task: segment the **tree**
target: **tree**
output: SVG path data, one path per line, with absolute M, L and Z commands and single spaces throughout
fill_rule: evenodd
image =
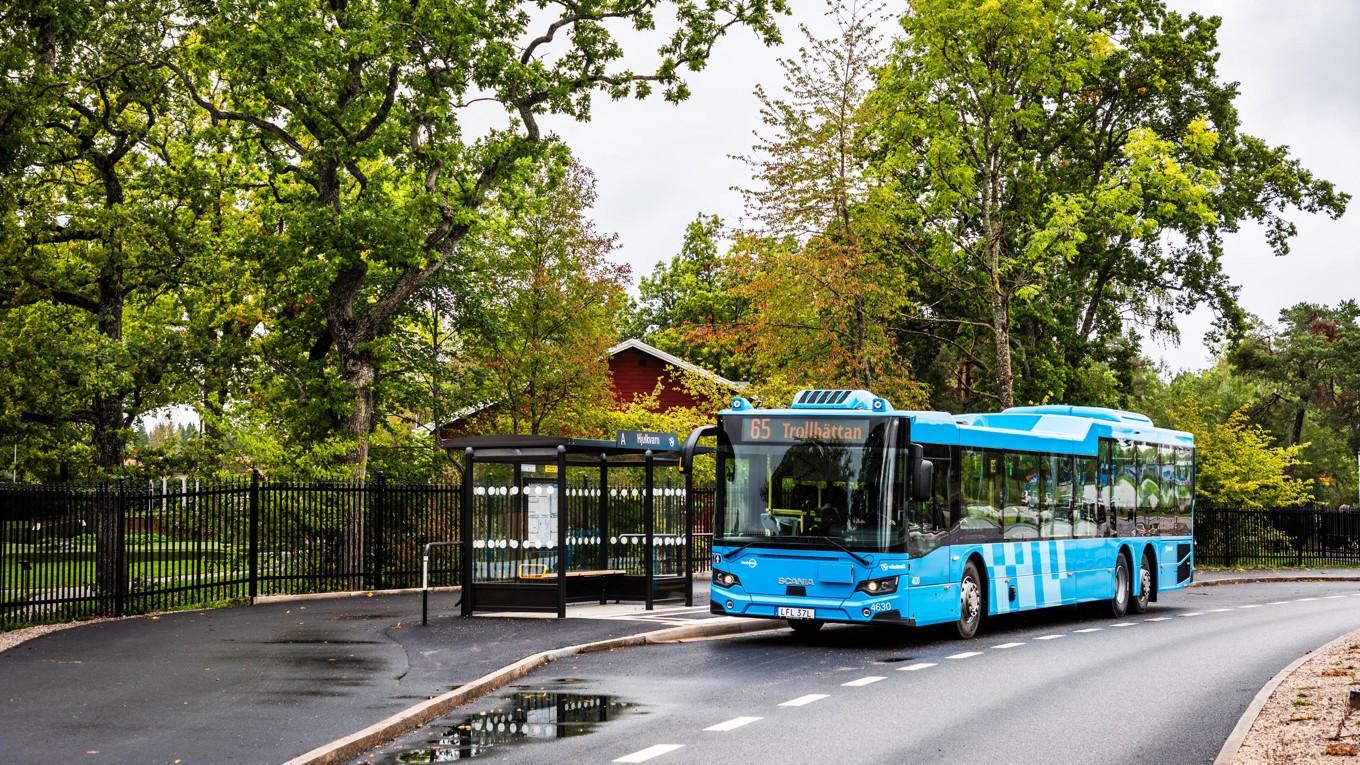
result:
M 0 321 L 12 331 L 24 331 L 44 349 L 8 391 L 9 404 L 24 423 L 60 428 L 76 427 L 89 434 L 93 464 L 104 473 L 122 469 L 133 422 L 140 414 L 175 399 L 177 380 L 167 373 L 184 347 L 173 290 L 189 280 L 210 233 L 216 182 L 204 171 L 216 152 L 196 112 L 185 111 L 161 67 L 176 39 L 169 9 L 153 0 L 121 0 L 112 4 L 58 3 L 24 4 L 13 9 L 0 42 L 0 64 L 9 76 L 0 99 L 0 130 L 9 151 L 0 161 L 6 178 L 0 204 Z
M 1175 315 L 1207 302 L 1228 330 L 1241 326 L 1233 289 L 1222 269 L 1222 237 L 1250 219 L 1264 223 L 1270 244 L 1283 255 L 1294 228 L 1285 216 L 1291 208 L 1340 216 L 1349 197 L 1304 169 L 1283 147 L 1272 147 L 1242 132 L 1233 102 L 1237 86 L 1216 80 L 1216 19 L 1170 12 L 1158 1 L 991 0 L 969 5 L 945 0 L 915 0 L 902 20 L 904 33 L 882 71 L 868 107 L 876 113 L 872 173 L 897 218 L 887 242 L 905 267 L 921 273 L 928 299 L 914 318 L 934 335 L 936 344 L 984 371 L 996 384 L 973 391 L 1008 407 L 1016 400 L 1016 351 L 1022 365 L 1033 354 L 1023 385 L 1026 398 L 1067 397 L 1077 371 L 1094 358 L 1129 359 L 1125 320 L 1146 322 L 1155 332 L 1175 334 Z
M 1316 493 L 1338 502 L 1349 502 L 1355 497 L 1355 456 L 1360 450 L 1360 369 L 1354 360 L 1360 357 L 1360 305 L 1349 299 L 1334 307 L 1301 303 L 1282 310 L 1276 327 L 1258 326 L 1231 349 L 1228 357 L 1244 378 L 1255 383 L 1261 391 L 1251 410 L 1254 422 L 1267 424 L 1288 445 L 1305 444 L 1306 466 L 1300 466 L 1298 477 L 1316 480 Z
M 905 308 L 909 293 L 903 272 L 888 270 L 866 245 L 879 221 L 865 181 L 861 136 L 867 129 L 862 103 L 872 83 L 872 74 L 882 51 L 877 27 L 882 6 L 863 7 L 829 2 L 839 33 L 822 40 L 803 27 L 806 42 L 796 58 L 780 60 L 786 78 L 781 98 L 756 89 L 768 135 L 761 136 L 752 154 L 743 158 L 751 167 L 758 186 L 744 191 L 749 212 L 758 229 L 739 239 L 738 252 L 746 273 L 737 292 L 751 303 L 753 356 L 761 377 L 823 386 L 873 389 L 907 407 L 924 401 L 923 393 L 899 354 L 890 325 Z
M 1271 437 L 1263 429 L 1248 422 L 1244 412 L 1235 412 L 1223 423 L 1209 423 L 1197 418 L 1191 408 L 1178 425 L 1195 433 L 1196 447 L 1196 492 L 1201 499 L 1218 506 L 1254 509 L 1297 506 L 1311 502 L 1313 497 L 1309 483 L 1293 476 L 1294 468 L 1301 464 L 1302 445 L 1275 446 Z
M 538 185 L 489 237 L 495 281 L 482 287 L 485 322 L 466 350 L 469 358 L 481 367 L 487 400 L 493 402 L 496 417 L 511 433 L 578 433 L 600 427 L 594 420 L 612 404 L 606 352 L 616 338 L 614 327 L 623 305 L 627 268 L 610 263 L 607 257 L 616 245 L 616 236 L 598 233 L 586 214 L 596 199 L 594 175 L 587 169 L 572 163 L 563 174 L 541 173 Z
M 641 279 L 638 302 L 629 310 L 621 329 L 623 335 L 639 338 L 659 348 L 734 380 L 746 379 L 752 371 L 747 326 L 750 320 L 748 302 L 738 294 L 739 274 L 723 251 L 724 241 L 723 223 L 720 217 L 700 214 L 688 224 L 679 253 L 667 263 L 657 263 L 651 276 Z
M 434 273 L 464 267 L 464 244 L 506 205 L 522 195 L 540 168 L 562 153 L 539 123 L 550 115 L 586 120 L 596 93 L 613 98 L 644 97 L 658 86 L 671 101 L 687 97 L 681 71 L 701 69 L 717 39 L 736 26 L 751 27 L 766 43 L 778 40 L 774 17 L 787 9 L 784 0 L 724 0 L 664 3 L 615 0 L 526 3 L 509 0 L 386 2 L 229 0 L 197 7 L 204 23 L 173 68 L 190 95 L 213 119 L 239 125 L 240 141 L 257 144 L 267 153 L 271 184 L 254 200 L 279 227 L 271 241 L 262 242 L 261 265 L 278 276 L 271 299 L 282 315 L 268 342 L 271 352 L 323 404 L 313 434 L 344 435 L 352 444 L 344 460 L 357 474 L 365 471 L 368 438 L 376 422 L 374 396 L 379 357 L 395 321 Z M 621 65 L 625 52 L 617 27 L 647 32 L 661 13 L 674 22 L 674 32 L 656 45 L 656 66 L 640 72 Z M 479 103 L 494 122 L 497 111 L 505 117 L 499 125 L 478 135 L 468 111 Z
M 1288 409 L 1290 422 L 1286 442 L 1292 446 L 1301 442 L 1306 418 L 1310 412 L 1348 428 L 1353 448 L 1360 446 L 1360 372 L 1355 360 L 1360 357 L 1360 304 L 1348 299 L 1334 308 L 1301 302 L 1281 311 L 1278 328 L 1262 328 L 1246 337 L 1232 349 L 1230 357 L 1234 365 L 1246 375 L 1264 385 L 1269 399 L 1261 405 L 1263 409 L 1279 406 Z

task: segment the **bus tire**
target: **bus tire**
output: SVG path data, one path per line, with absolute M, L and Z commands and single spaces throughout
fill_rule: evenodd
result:
M 1114 585 L 1115 589 L 1113 597 L 1108 601 L 1109 611 L 1114 618 L 1121 618 L 1125 616 L 1129 608 L 1131 585 L 1130 569 L 1127 556 L 1122 552 L 1117 555 L 1114 574 Z
M 960 582 L 960 613 L 955 625 L 960 639 L 972 639 L 979 630 L 986 608 L 986 599 L 981 576 L 974 561 L 969 560 L 965 565 Z
M 1145 554 L 1140 562 L 1138 573 L 1140 591 L 1138 595 L 1132 599 L 1129 605 L 1129 612 L 1136 614 L 1146 613 L 1151 602 L 1152 590 L 1154 586 L 1150 556 Z
M 793 620 L 787 620 L 787 624 L 796 634 L 803 635 L 809 635 L 818 632 L 824 624 L 823 620 L 805 619 L 797 619 Z

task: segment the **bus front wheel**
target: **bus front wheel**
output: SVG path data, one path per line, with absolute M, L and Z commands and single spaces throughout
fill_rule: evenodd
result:
M 1130 569 L 1126 555 L 1118 554 L 1114 574 L 1114 595 L 1109 602 L 1110 611 L 1114 618 L 1122 618 L 1127 612 L 1129 607 L 1131 584 Z
M 971 639 L 976 635 L 980 627 L 985 607 L 985 599 L 981 577 L 974 562 L 970 560 L 965 566 L 960 582 L 960 610 L 956 626 L 959 637 L 963 639 Z

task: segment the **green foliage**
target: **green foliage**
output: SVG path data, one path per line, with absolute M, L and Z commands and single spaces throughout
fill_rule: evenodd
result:
M 954 398 L 993 399 L 1003 407 L 1019 400 L 1063 400 L 1093 395 L 1077 372 L 1094 360 L 1121 367 L 1131 360 L 1126 318 L 1130 317 L 1174 336 L 1176 315 L 1205 303 L 1215 309 L 1225 330 L 1240 328 L 1240 312 L 1222 266 L 1222 235 L 1249 220 L 1262 222 L 1273 247 L 1283 254 L 1294 228 L 1283 215 L 1292 208 L 1340 216 L 1349 198 L 1302 167 L 1283 147 L 1272 147 L 1240 131 L 1233 85 L 1219 82 L 1215 71 L 1217 19 L 1169 12 L 1161 3 L 1124 0 L 1081 3 L 1058 0 L 990 0 L 981 3 L 917 0 L 902 18 L 903 33 L 866 104 L 879 115 L 868 138 L 875 156 L 869 170 L 894 217 L 884 242 L 903 268 L 922 274 L 924 296 L 910 329 L 935 345 L 921 355 L 946 358 L 942 369 L 956 369 Z
M 1265 508 L 1299 506 L 1313 501 L 1310 483 L 1294 477 L 1293 472 L 1301 463 L 1302 445 L 1274 446 L 1274 439 L 1260 427 L 1249 423 L 1244 412 L 1233 412 L 1225 421 L 1213 422 L 1206 419 L 1204 412 L 1193 399 L 1182 403 L 1173 426 L 1194 432 L 1196 444 L 1196 492 L 1200 499 L 1216 506 L 1247 508 Z
M 623 336 L 637 338 L 732 380 L 747 380 L 752 373 L 746 332 L 750 311 L 748 303 L 739 292 L 740 275 L 721 251 L 724 243 L 723 221 L 718 217 L 700 214 L 687 226 L 679 253 L 668 262 L 658 263 L 651 276 L 643 277 L 639 289 L 639 298 L 624 318 L 620 331 Z

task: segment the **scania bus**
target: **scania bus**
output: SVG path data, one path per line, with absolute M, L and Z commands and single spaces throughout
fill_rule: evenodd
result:
M 1103 602 L 1112 616 L 1144 612 L 1160 593 L 1187 587 L 1193 576 L 1194 443 L 1191 434 L 1157 427 L 1144 415 L 1102 408 L 1058 405 L 1015 407 L 996 413 L 954 415 L 935 411 L 897 411 L 886 401 L 864 390 L 803 390 L 785 409 L 758 409 L 741 397 L 719 414 L 716 428 L 703 429 L 717 438 L 711 611 L 727 615 L 786 620 L 795 631 L 811 632 L 828 623 L 954 624 L 960 637 L 972 638 L 988 616 L 1068 604 Z

